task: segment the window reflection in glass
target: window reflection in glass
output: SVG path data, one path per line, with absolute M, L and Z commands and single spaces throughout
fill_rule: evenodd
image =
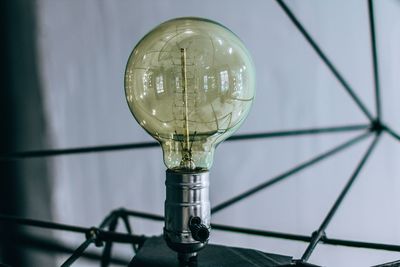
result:
M 229 80 L 228 71 L 226 70 L 224 70 L 220 72 L 221 88 L 222 91 L 224 92 L 228 90 L 229 88 Z

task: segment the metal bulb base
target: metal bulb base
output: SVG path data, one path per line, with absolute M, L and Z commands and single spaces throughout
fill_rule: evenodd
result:
M 166 170 L 166 184 L 165 216 L 164 237 L 167 244 L 170 248 L 178 253 L 178 257 L 180 261 L 192 259 L 196 256 L 198 251 L 202 249 L 208 242 L 210 231 L 210 213 L 209 190 L 209 171 L 193 171 L 171 170 Z

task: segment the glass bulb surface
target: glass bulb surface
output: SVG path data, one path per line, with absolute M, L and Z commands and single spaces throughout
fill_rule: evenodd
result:
M 128 61 L 125 74 L 125 93 L 128 104 L 133 115 L 140 125 L 161 144 L 163 150 L 164 162 L 168 169 L 189 171 L 200 170 L 207 170 L 212 166 L 214 152 L 216 145 L 234 133 L 245 119 L 251 107 L 255 92 L 255 73 L 253 64 L 249 53 L 240 39 L 227 28 L 215 22 L 199 18 L 178 18 L 163 23 L 152 30 L 136 45 L 131 54 Z

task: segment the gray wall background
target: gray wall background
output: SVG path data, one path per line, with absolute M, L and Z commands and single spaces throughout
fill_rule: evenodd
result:
M 275 2 L 258 0 L 250 1 L 229 0 L 217 1 L 172 0 L 160 1 L 113 1 L 79 0 L 65 1 L 39 0 L 37 4 L 38 30 L 38 50 L 40 62 L 40 74 L 52 148 L 62 148 L 147 141 L 152 140 L 132 118 L 124 98 L 123 79 L 125 64 L 132 49 L 144 34 L 163 21 L 179 16 L 199 16 L 218 21 L 240 36 L 253 56 L 257 72 L 257 96 L 250 116 L 238 132 L 245 133 L 314 127 L 334 126 L 368 122 L 363 115 Z M 163 214 L 164 190 L 164 170 L 161 149 L 152 149 L 58 157 L 51 160 L 53 192 L 51 198 L 55 221 L 87 226 L 97 225 L 110 210 L 121 207 L 159 214 Z M 372 139 L 368 139 L 330 159 L 217 214 L 212 218 L 212 222 L 309 235 L 317 228 Z M 326 232 L 329 237 L 398 244 L 400 240 L 400 163 L 400 146 L 388 136 L 384 137 Z M 295 0 L 287 3 L 347 79 L 371 111 L 375 110 L 372 76 L 367 2 L 359 0 L 347 1 Z M 226 143 L 218 147 L 211 173 L 211 201 L 215 205 L 296 165 L 351 138 L 355 133 L 305 137 L 293 137 Z M 384 120 L 400 131 L 399 115 L 400 79 L 400 2 L 395 0 L 375 1 Z M 319 245 L 309 261 L 329 266 L 366 266 L 399 259 L 399 253 Z M 214 230 L 211 237 L 214 243 L 254 248 L 264 251 L 300 257 L 306 247 L 305 243 L 219 232 Z M 163 224 L 133 219 L 133 230 L 139 234 L 161 234 Z M 70 244 L 79 244 L 83 236 L 55 233 Z M 130 255 L 130 249 L 118 246 L 115 253 Z M 81 260 L 77 266 L 92 266 Z

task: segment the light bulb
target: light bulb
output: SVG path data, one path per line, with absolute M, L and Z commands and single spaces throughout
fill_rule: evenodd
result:
M 164 162 L 168 169 L 209 170 L 212 164 L 215 146 L 235 132 L 244 120 L 250 109 L 254 96 L 254 89 L 255 81 L 252 61 L 247 50 L 239 38 L 225 27 L 213 21 L 197 18 L 178 18 L 161 24 L 150 32 L 137 44 L 128 60 L 125 76 L 125 91 L 130 110 L 140 125 L 161 144 L 163 150 Z
M 164 162 L 167 167 L 164 236 L 169 246 L 177 252 L 181 261 L 187 261 L 208 242 L 210 227 L 210 206 L 208 194 L 209 177 L 208 172 L 212 164 L 215 147 L 235 132 L 243 122 L 247 115 L 253 102 L 255 91 L 255 74 L 253 64 L 249 53 L 239 38 L 223 25 L 201 18 L 177 18 L 161 24 L 148 33 L 134 48 L 129 58 L 125 74 L 125 88 L 126 98 L 131 111 L 138 123 L 162 145 Z

